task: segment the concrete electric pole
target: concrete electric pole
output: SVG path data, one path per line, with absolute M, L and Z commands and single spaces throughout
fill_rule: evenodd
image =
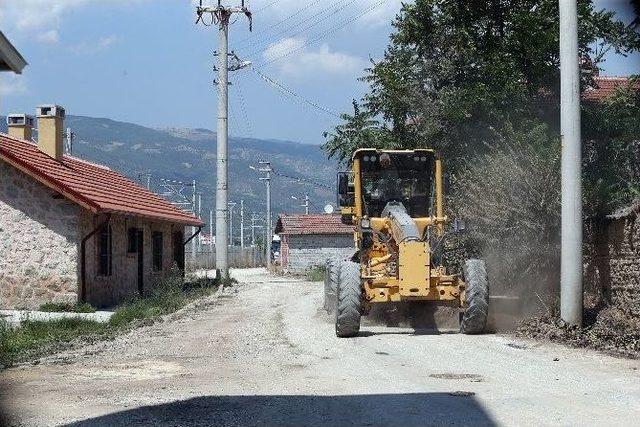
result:
M 217 140 L 217 153 L 216 166 L 217 170 L 216 189 L 216 242 L 221 244 L 216 244 L 216 268 L 220 274 L 217 276 L 225 278 L 229 276 L 228 261 L 227 207 L 228 199 L 228 80 L 229 63 L 228 42 L 228 29 L 231 16 L 235 13 L 241 13 L 248 17 L 250 31 L 252 26 L 252 15 L 242 0 L 241 7 L 227 7 L 222 5 L 220 0 L 215 7 L 203 6 L 201 0 L 197 9 L 197 17 L 196 24 L 202 21 L 206 25 L 204 15 L 211 15 L 211 23 L 218 24 L 219 45 L 217 54 L 218 58 L 218 117 Z M 244 63 L 233 69 L 239 69 L 250 64 Z
M 265 252 L 267 269 L 270 269 L 271 265 L 271 242 L 272 238 L 271 207 L 271 174 L 273 170 L 269 161 L 263 161 L 258 163 L 262 166 L 258 171 L 266 173 L 265 177 L 261 177 L 258 179 L 265 181 L 266 185 L 266 219 L 265 223 L 266 231 L 265 235 L 266 239 L 265 244 Z
M 73 151 L 73 142 L 76 136 L 74 132 L 72 132 L 71 128 L 67 128 L 66 131 L 65 135 L 66 139 L 66 154 L 71 155 L 72 155 Z
M 198 210 L 197 215 L 199 219 L 202 219 L 202 194 L 198 192 Z M 198 236 L 198 251 L 201 252 L 202 250 L 202 236 L 201 232 Z
M 560 34 L 561 108 L 561 135 L 562 147 L 561 170 L 561 190 L 562 196 L 561 223 L 561 319 L 571 325 L 582 325 L 583 303 L 582 274 L 582 196 L 581 169 L 582 165 L 581 152 L 580 84 L 578 41 L 577 0 L 559 0 Z
M 240 244 L 241 250 L 244 250 L 244 202 L 242 199 L 240 202 Z
M 305 193 L 304 198 L 304 204 L 300 205 L 300 206 L 305 208 L 305 215 L 309 215 L 309 206 L 310 202 L 308 194 Z M 299 198 L 295 196 L 291 196 L 291 198 L 295 200 L 299 200 Z
M 193 214 L 195 215 L 197 214 L 196 205 L 196 182 L 194 179 L 192 182 L 192 206 L 191 206 Z M 196 243 L 197 245 L 196 239 L 192 239 L 191 242 L 191 255 L 192 261 L 196 262 L 195 261 L 196 257 Z M 193 235 L 195 235 L 196 231 L 196 227 L 192 225 L 191 230 Z
M 233 209 L 236 205 L 236 203 L 234 202 L 230 202 L 228 203 L 229 211 L 229 246 L 234 246 L 233 235 Z
M 212 256 L 213 252 L 214 244 L 213 223 L 213 210 L 210 210 L 209 215 L 209 242 L 210 248 L 209 246 L 209 251 Z
M 255 213 L 252 213 L 251 218 L 251 247 L 254 247 L 255 245 L 255 234 L 254 230 L 255 224 Z

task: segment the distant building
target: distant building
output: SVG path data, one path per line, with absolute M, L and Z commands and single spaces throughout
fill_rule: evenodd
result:
M 0 30 L 0 71 L 10 71 L 20 75 L 27 63 L 20 53 L 18 51 L 4 35 Z
M 351 257 L 355 251 L 353 234 L 354 230 L 353 226 L 343 225 L 340 215 L 293 215 L 281 214 L 278 218 L 275 231 L 281 238 L 280 254 L 282 267 L 285 271 L 293 273 L 300 274 L 316 266 L 323 265 L 328 257 Z
M 185 226 L 203 226 L 202 222 L 192 215 L 177 208 L 159 196 L 108 168 L 63 154 L 63 132 L 64 108 L 53 105 L 38 107 L 38 144 L 31 142 L 32 117 L 22 114 L 8 116 L 9 135 L 0 134 L 0 308 L 36 308 L 44 302 L 68 302 L 85 301 L 96 306 L 113 306 L 134 295 L 148 293 L 156 282 L 175 265 L 184 269 Z
M 207 246 L 207 247 L 216 245 L 215 244 L 215 235 L 213 235 L 205 233 L 201 233 L 199 239 L 200 237 L 200 242 L 202 246 Z
M 619 88 L 623 88 L 630 87 L 636 90 L 640 90 L 640 81 L 633 81 L 628 77 L 598 76 L 594 76 L 594 85 L 585 89 L 582 93 L 582 97 L 583 101 L 592 102 L 601 102 L 612 96 Z

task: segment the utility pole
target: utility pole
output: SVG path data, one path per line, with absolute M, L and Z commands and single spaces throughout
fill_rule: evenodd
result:
M 195 24 L 201 22 L 206 25 L 204 15 L 210 14 L 212 23 L 218 23 L 219 49 L 217 53 L 218 59 L 217 69 L 218 73 L 218 116 L 217 139 L 217 153 L 216 166 L 217 170 L 216 189 L 216 242 L 223 242 L 216 245 L 216 268 L 220 274 L 216 277 L 229 277 L 228 262 L 228 251 L 227 247 L 228 237 L 227 231 L 228 176 L 228 73 L 229 69 L 228 38 L 228 29 L 231 16 L 235 13 L 242 13 L 248 17 L 250 31 L 252 26 L 252 16 L 250 11 L 246 8 L 243 0 L 240 7 L 226 7 L 221 4 L 221 0 L 217 1 L 217 7 L 203 7 L 201 0 L 196 11 L 198 17 Z
M 213 210 L 210 209 L 209 216 L 209 231 L 210 237 L 209 243 L 210 245 L 209 250 L 211 255 L 213 255 L 214 242 L 213 227 Z
M 561 109 L 561 139 L 562 143 L 561 166 L 561 190 L 562 196 L 561 221 L 561 319 L 571 325 L 582 325 L 583 303 L 582 272 L 582 194 L 581 171 L 582 164 L 581 151 L 580 85 L 577 4 L 577 0 L 559 0 L 560 34 Z
M 258 179 L 265 181 L 266 185 L 266 224 L 265 222 L 266 231 L 265 252 L 267 269 L 269 270 L 271 266 L 271 236 L 272 231 L 271 222 L 271 173 L 273 170 L 269 161 L 262 161 L 258 163 L 262 166 L 258 171 L 266 173 L 265 177 L 261 177 Z
M 194 179 L 192 182 L 192 211 L 194 215 L 197 213 L 196 208 L 196 182 Z M 196 239 L 192 239 L 191 242 L 191 256 L 193 262 L 194 260 L 195 263 L 196 255 Z M 192 235 L 195 235 L 196 231 L 196 227 L 192 225 L 191 230 L 192 228 Z
M 240 244 L 241 250 L 244 250 L 244 202 L 241 198 L 240 205 Z
M 300 205 L 300 206 L 305 208 L 305 215 L 309 215 L 309 206 L 310 202 L 309 197 L 307 193 L 305 193 L 304 196 L 304 204 Z M 299 200 L 299 198 L 295 196 L 291 196 L 291 198 L 295 200 Z
M 229 239 L 229 246 L 233 246 L 234 245 L 233 236 L 233 209 L 236 205 L 236 203 L 234 202 L 230 202 L 228 203 L 230 219 L 229 222 L 230 226 Z
M 251 218 L 251 246 L 254 247 L 255 247 L 255 213 L 252 213 Z
M 198 192 L 198 212 L 197 214 L 199 219 L 202 219 L 201 211 L 202 209 L 202 194 Z M 202 250 L 202 236 L 201 232 L 198 236 L 198 251 L 201 252 Z
M 72 132 L 71 128 L 67 128 L 65 136 L 66 136 L 66 151 L 68 155 L 72 155 L 73 151 L 73 142 L 76 136 L 74 132 Z

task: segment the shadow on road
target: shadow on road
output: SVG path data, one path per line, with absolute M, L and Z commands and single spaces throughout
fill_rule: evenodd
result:
M 350 425 L 375 426 L 402 426 L 459 425 L 492 426 L 496 424 L 473 396 L 438 393 L 388 394 L 333 396 L 290 396 L 284 395 L 262 396 L 208 396 L 123 411 L 74 423 L 68 426 L 107 426 L 111 427 L 136 425 L 155 426 L 338 426 Z

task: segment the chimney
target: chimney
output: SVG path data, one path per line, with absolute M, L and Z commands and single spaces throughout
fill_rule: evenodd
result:
M 23 140 L 32 141 L 32 131 L 34 123 L 34 117 L 29 115 L 23 114 L 9 114 L 7 117 L 8 133 L 11 137 Z
M 63 129 L 64 123 L 65 111 L 63 107 L 56 105 L 42 105 L 37 107 L 38 131 L 38 148 L 44 153 L 58 161 L 62 160 L 64 151 L 63 150 L 64 145 L 63 142 L 64 134 Z

